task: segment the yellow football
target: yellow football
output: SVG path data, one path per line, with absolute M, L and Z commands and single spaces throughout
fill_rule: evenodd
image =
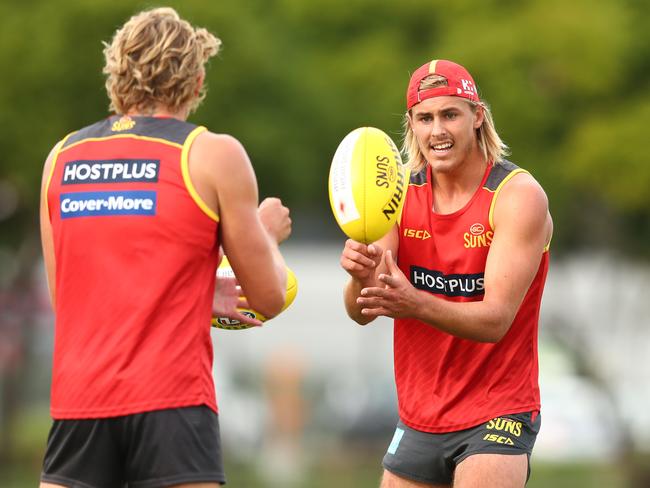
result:
M 350 132 L 338 146 L 331 164 L 328 183 L 329 197 L 332 210 L 338 224 L 344 233 L 353 240 L 367 244 L 382 238 L 399 220 L 408 184 L 409 172 L 403 163 L 398 149 L 390 137 L 379 129 L 371 127 L 362 127 Z
M 285 302 L 281 312 L 289 307 L 295 299 L 298 289 L 296 276 L 290 268 L 286 266 L 287 280 Z M 241 322 L 235 319 L 231 319 L 226 317 L 212 317 L 212 326 L 223 329 L 230 330 L 240 330 L 247 329 L 253 326 Z M 236 277 L 227 258 L 224 256 L 217 270 L 217 280 L 220 277 Z M 264 315 L 250 308 L 238 308 L 237 310 L 244 315 L 264 322 L 268 320 Z

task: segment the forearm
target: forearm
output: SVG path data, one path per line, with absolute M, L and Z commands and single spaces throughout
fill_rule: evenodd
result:
M 286 288 L 287 278 L 286 263 L 279 249 L 279 246 L 272 237 L 269 236 L 270 247 L 274 262 L 277 275 L 282 288 L 283 296 L 286 300 Z
M 362 295 L 360 294 L 361 290 L 367 286 L 374 286 L 374 279 L 367 284 L 365 284 L 358 280 L 353 278 L 350 278 L 344 289 L 344 300 L 346 311 L 350 318 L 361 325 L 365 325 L 374 320 L 374 317 L 370 317 L 366 316 L 361 313 L 363 306 L 357 303 L 357 298 Z
M 264 295 L 264 308 L 259 307 L 259 311 L 261 312 L 269 319 L 277 315 L 281 310 L 284 305 L 286 298 L 286 288 L 287 280 L 286 263 L 280 251 L 277 243 L 272 237 L 267 234 L 266 236 L 272 264 L 272 275 L 275 279 L 275 286 L 269 287 L 273 292 Z M 277 297 L 271 301 L 271 296 Z M 268 255 L 265 250 L 263 254 Z
M 413 317 L 442 331 L 458 337 L 480 342 L 497 342 L 505 335 L 514 319 L 514 315 L 497 306 L 485 301 L 469 302 L 451 302 L 422 291 L 418 291 L 418 305 Z
M 364 325 L 370 322 L 375 318 L 362 313 L 364 306 L 358 302 L 363 288 L 379 286 L 378 278 L 386 269 L 383 259 L 385 252 L 396 252 L 398 236 L 395 226 L 386 235 L 376 242 L 368 245 L 348 239 L 341 256 L 341 267 L 349 273 L 350 278 L 344 289 L 344 302 L 347 314 L 359 324 Z

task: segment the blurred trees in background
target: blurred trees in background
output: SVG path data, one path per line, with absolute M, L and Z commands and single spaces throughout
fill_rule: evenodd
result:
M 261 196 L 276 194 L 290 204 L 297 219 L 294 236 L 341 237 L 330 215 L 326 184 L 330 160 L 340 139 L 353 128 L 364 125 L 378 126 L 400 141 L 405 88 L 411 71 L 430 59 L 447 58 L 463 63 L 476 78 L 481 95 L 491 104 L 499 132 L 512 148 L 512 161 L 532 171 L 548 192 L 556 226 L 554 251 L 574 251 L 590 247 L 608 247 L 650 258 L 650 197 L 650 167 L 643 142 L 650 115 L 650 64 L 649 3 L 645 0 L 586 0 L 468 1 L 442 2 L 414 0 L 391 1 L 361 0 L 207 2 L 188 0 L 167 2 L 192 22 L 210 29 L 224 41 L 223 52 L 207 69 L 208 98 L 191 120 L 237 136 L 248 148 L 259 178 Z M 4 74 L 0 79 L 0 247 L 14 249 L 27 239 L 36 239 L 38 198 L 42 164 L 49 150 L 62 136 L 107 115 L 108 102 L 104 91 L 102 41 L 109 41 L 115 29 L 136 11 L 153 6 L 147 2 L 59 0 L 55 2 L 5 0 L 0 7 L 0 60 Z

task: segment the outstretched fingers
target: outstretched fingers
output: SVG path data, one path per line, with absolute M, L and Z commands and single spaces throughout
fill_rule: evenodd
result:
M 363 316 L 370 317 L 374 318 L 382 316 L 390 316 L 390 312 L 388 309 L 380 307 L 381 308 L 365 308 L 361 309 L 361 313 Z

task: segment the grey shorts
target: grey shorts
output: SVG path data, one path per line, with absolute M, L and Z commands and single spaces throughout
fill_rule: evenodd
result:
M 113 418 L 70 420 L 55 420 L 50 430 L 41 477 L 41 481 L 77 488 L 155 488 L 177 484 L 197 482 L 210 482 L 225 483 L 217 413 L 205 406 L 196 406 L 155 411 Z
M 528 454 L 528 476 L 530 476 L 530 457 L 541 423 L 541 415 L 529 412 L 501 416 L 469 429 L 449 433 L 435 434 L 415 430 L 399 422 L 391 443 L 383 460 L 383 465 L 385 469 L 399 476 L 416 481 L 433 484 L 451 484 L 456 466 L 469 455 L 485 453 L 514 455 Z

